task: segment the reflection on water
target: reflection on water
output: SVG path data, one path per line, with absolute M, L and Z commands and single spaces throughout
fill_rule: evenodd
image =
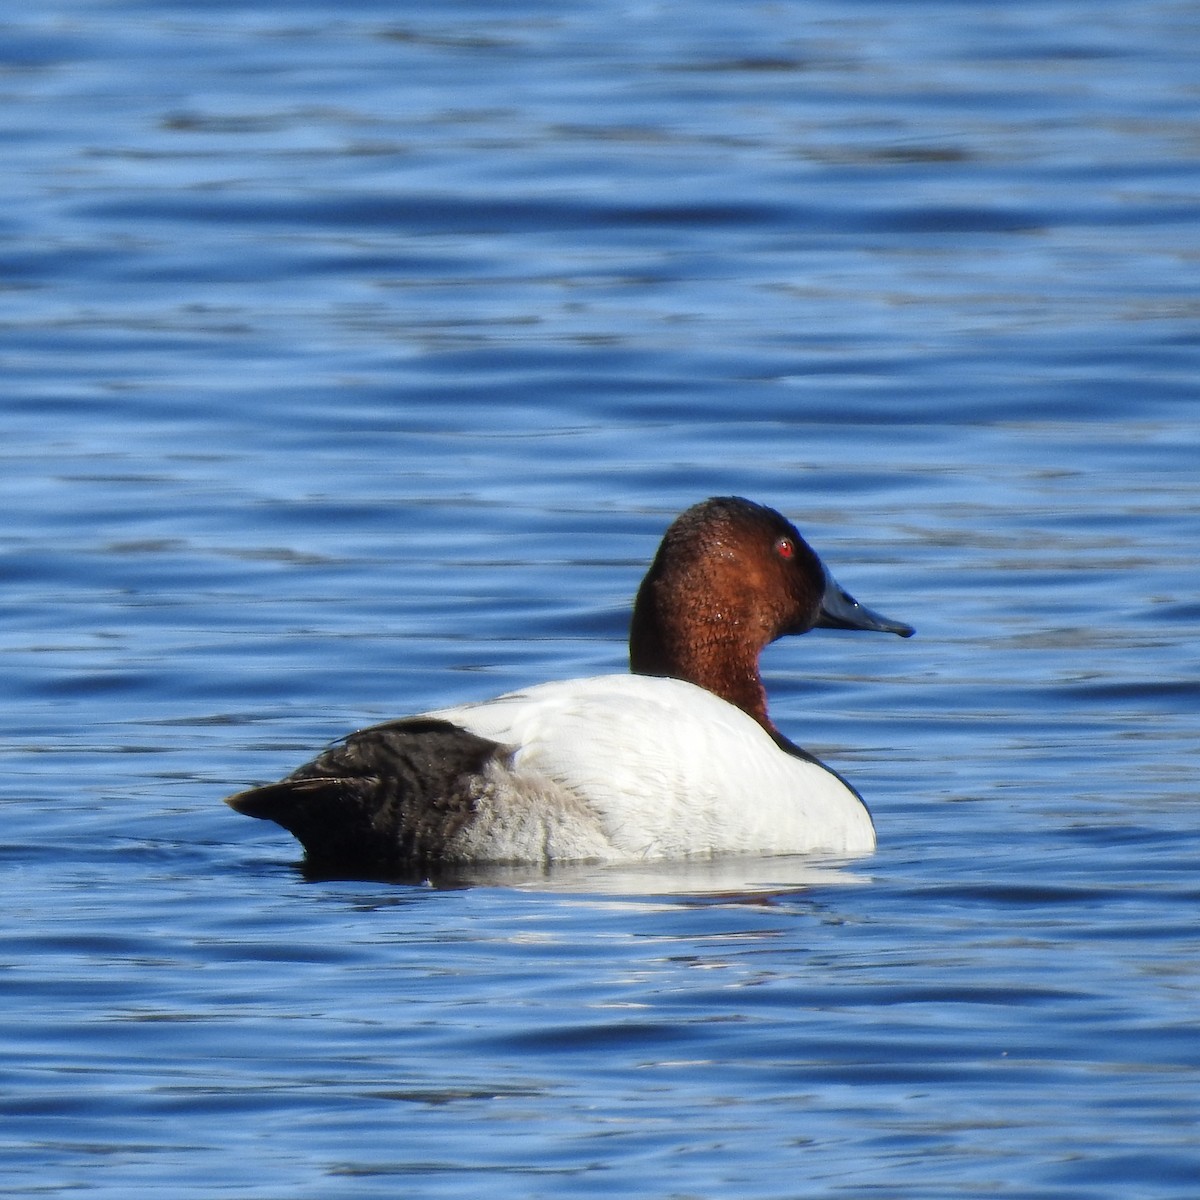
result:
M 796 856 L 762 859 L 734 857 L 711 860 L 656 861 L 637 864 L 484 864 L 449 867 L 419 873 L 407 878 L 390 878 L 378 882 L 442 888 L 495 887 L 559 893 L 623 896 L 689 896 L 732 899 L 742 896 L 756 898 L 811 889 L 869 883 L 869 859 L 843 862 Z M 304 877 L 313 882 L 336 882 L 340 877 L 305 868 Z

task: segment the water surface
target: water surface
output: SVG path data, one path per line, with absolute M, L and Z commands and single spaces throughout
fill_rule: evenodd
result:
M 10 201 L 0 213 L 0 456 L 4 789 L 0 1177 L 7 1195 L 495 1196 L 1192 1198 L 1200 1168 L 1196 590 L 1198 157 L 1195 6 L 1181 3 L 538 4 L 64 4 L 8 16 L 0 40 L 0 147 Z M 688 503 L 733 491 L 789 513 L 856 596 L 919 629 L 911 642 L 825 632 L 770 648 L 764 662 L 777 723 L 858 785 L 875 813 L 881 848 L 856 864 L 773 861 L 465 879 L 456 887 L 307 880 L 288 836 L 226 810 L 223 794 L 282 773 L 349 727 L 552 678 L 623 669 L 628 604 L 664 527 Z

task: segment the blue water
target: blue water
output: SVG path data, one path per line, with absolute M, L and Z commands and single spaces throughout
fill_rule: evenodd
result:
M 1200 12 L 1187 2 L 802 3 L 150 3 L 43 0 L 0 23 L 0 506 L 1 986 L 0 1189 L 6 1196 L 513 1197 L 1193 1200 L 1200 1177 L 1200 676 L 1196 533 L 1200 507 L 1200 107 L 1195 64 Z M 699 497 L 740 492 L 788 512 L 860 599 L 919 628 L 911 642 L 823 632 L 771 647 L 764 660 L 777 723 L 855 781 L 876 814 L 879 852 L 847 868 L 790 860 L 465 879 L 459 888 L 306 881 L 287 835 L 229 812 L 221 796 L 283 772 L 347 728 L 536 681 L 622 668 L 629 600 L 666 523 Z

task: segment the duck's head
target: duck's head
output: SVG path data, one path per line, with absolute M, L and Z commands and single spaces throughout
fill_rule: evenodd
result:
M 775 510 L 739 497 L 715 497 L 697 504 L 680 515 L 667 530 L 637 596 L 630 634 L 630 663 L 633 673 L 681 678 L 702 686 L 755 716 L 773 734 L 757 662 L 763 647 L 781 636 L 804 633 L 815 627 L 888 632 L 909 638 L 912 627 L 889 619 L 859 604 L 837 582 L 794 525 Z

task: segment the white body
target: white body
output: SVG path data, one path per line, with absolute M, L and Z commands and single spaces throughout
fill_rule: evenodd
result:
M 455 837 L 450 857 L 480 861 L 643 860 L 737 854 L 774 855 L 820 853 L 839 856 L 867 853 L 875 847 L 874 825 L 862 801 L 832 771 L 784 752 L 752 717 L 700 687 L 679 680 L 632 675 L 612 675 L 540 685 L 496 699 L 423 714 L 450 722 L 512 749 L 511 759 L 488 765 L 472 822 Z

